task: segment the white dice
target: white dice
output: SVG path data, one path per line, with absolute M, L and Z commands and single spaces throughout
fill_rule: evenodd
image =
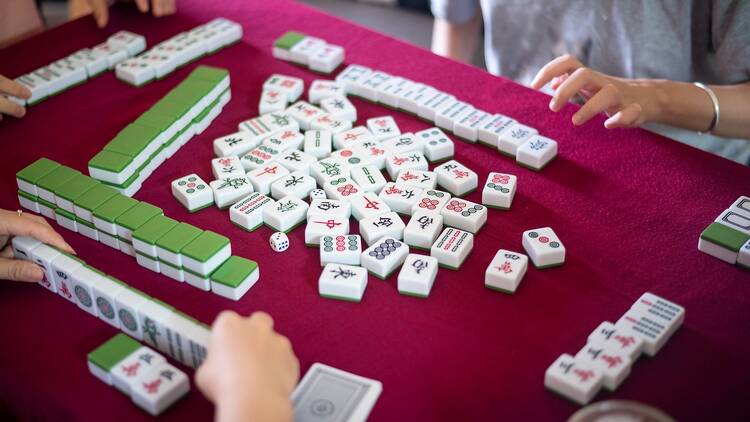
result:
M 317 188 L 312 190 L 309 195 L 309 199 L 312 201 L 316 199 L 324 199 L 328 198 L 324 190 L 322 189 Z
M 270 236 L 269 241 L 270 246 L 273 251 L 277 252 L 281 252 L 285 251 L 289 248 L 290 244 L 288 237 L 285 233 L 281 232 L 275 232 Z
M 523 278 L 527 270 L 528 264 L 528 257 L 522 254 L 502 249 L 498 250 L 485 272 L 485 286 L 488 288 L 510 294 L 515 292 Z
M 553 230 L 549 227 L 542 228 L 525 231 L 522 235 L 522 243 L 524 248 L 535 267 L 540 269 L 558 266 L 563 264 L 565 259 L 565 248 Z

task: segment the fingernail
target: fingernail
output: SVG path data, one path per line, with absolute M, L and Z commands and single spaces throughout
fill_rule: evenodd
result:
M 29 280 L 38 282 L 42 280 L 44 275 L 42 270 L 40 267 L 33 265 L 35 266 L 27 266 L 24 271 L 24 277 Z
M 580 125 L 582 120 L 581 116 L 577 114 L 574 114 L 572 118 L 572 123 L 575 125 Z
M 554 99 L 552 99 L 549 104 L 549 109 L 553 111 L 557 111 L 555 107 L 556 103 Z

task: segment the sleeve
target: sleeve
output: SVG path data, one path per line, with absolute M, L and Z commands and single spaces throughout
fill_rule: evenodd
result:
M 475 16 L 479 8 L 479 0 L 431 0 L 431 10 L 434 17 L 447 20 L 448 21 L 455 24 L 459 24 L 466 23 Z
M 750 80 L 750 1 L 744 0 L 716 2 L 712 14 L 712 22 L 711 39 L 714 50 L 715 57 L 714 61 L 724 79 L 730 79 L 726 83 L 740 83 Z

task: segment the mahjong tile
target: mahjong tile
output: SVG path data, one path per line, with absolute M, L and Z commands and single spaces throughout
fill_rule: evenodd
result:
M 282 198 L 271 206 L 264 207 L 263 212 L 263 219 L 265 224 L 276 231 L 287 233 L 305 221 L 309 204 L 298 198 L 289 196 Z
M 318 284 L 320 296 L 327 298 L 343 300 L 356 302 L 360 302 L 364 294 L 367 284 L 368 279 L 367 270 L 361 267 L 334 263 L 329 263 L 323 269 L 319 278 Z
M 380 170 L 384 169 L 387 155 L 387 151 L 378 145 L 372 145 L 369 141 L 352 147 L 353 152 L 359 156 L 362 157 L 364 165 L 371 165 Z
M 449 193 L 433 189 L 428 189 L 426 190 L 422 190 L 415 198 L 411 205 L 410 214 L 413 214 L 420 211 L 435 214 L 440 214 L 444 207 L 452 198 Z
M 289 49 L 290 56 L 290 60 L 297 63 L 307 65 L 311 56 L 320 49 L 326 45 L 326 42 L 322 39 L 310 36 L 305 36 L 305 37 Z
M 75 301 L 79 308 L 87 312 L 95 317 L 98 317 L 98 313 L 94 298 L 94 287 L 102 276 L 99 272 L 88 266 L 83 265 L 74 270 L 70 275 L 70 283 Z
M 232 256 L 211 274 L 211 289 L 214 294 L 236 301 L 242 298 L 247 292 L 259 279 L 259 268 L 257 262 L 236 256 Z
M 424 142 L 424 153 L 427 159 L 431 162 L 439 162 L 453 158 L 455 147 L 453 142 L 443 131 L 436 127 L 417 132 L 415 135 L 418 139 L 422 139 Z
M 378 102 L 395 109 L 399 108 L 399 101 L 402 94 L 413 87 L 414 82 L 404 78 L 398 77 L 393 77 L 386 83 L 379 87 L 378 98 Z
M 157 416 L 190 391 L 189 380 L 186 374 L 168 363 L 163 363 L 156 366 L 140 377 L 138 379 L 131 390 L 131 397 L 134 403 L 139 407 L 143 409 L 153 416 Z
M 515 194 L 516 190 L 517 177 L 515 175 L 492 172 L 490 172 L 486 182 L 483 187 L 482 194 L 482 204 L 488 207 L 505 210 L 510 209 L 511 204 Z
M 322 237 L 329 236 L 345 235 L 349 233 L 349 219 L 344 217 L 334 217 L 322 215 L 318 215 L 307 219 L 307 223 L 305 229 L 305 244 L 308 246 L 318 246 Z
M 452 198 L 446 204 L 440 212 L 443 217 L 444 225 L 453 227 L 476 234 L 484 225 L 487 220 L 487 209 L 486 207 L 461 198 Z
M 380 142 L 379 146 L 387 150 L 391 154 L 403 154 L 415 151 L 422 153 L 424 152 L 425 143 L 423 139 L 418 137 L 411 132 L 407 132 L 391 138 L 386 139 Z
M 476 173 L 454 159 L 435 167 L 434 172 L 436 173 L 438 185 L 455 196 L 464 196 L 476 190 L 478 186 L 478 177 Z
M 330 98 L 325 98 L 320 101 L 320 107 L 329 114 L 339 119 L 349 121 L 353 123 L 357 120 L 357 111 L 353 104 L 345 97 L 328 97 Z
M 138 318 L 138 310 L 150 301 L 150 297 L 138 290 L 133 288 L 124 288 L 115 298 L 115 309 L 120 328 L 124 332 L 139 341 L 143 339 L 143 329 Z M 93 297 L 93 284 L 90 291 L 85 291 Z M 76 290 L 80 287 L 86 286 L 83 284 L 76 284 Z M 80 291 L 76 291 L 78 297 Z
M 274 41 L 272 49 L 272 56 L 281 60 L 291 61 L 291 54 L 289 50 L 295 45 L 304 39 L 307 36 L 297 31 L 288 31 Z
M 406 169 L 400 171 L 395 181 L 400 184 L 406 186 L 412 186 L 424 189 L 435 189 L 437 182 L 437 178 L 434 172 L 421 170 Z
M 528 256 L 511 251 L 499 249 L 485 271 L 485 286 L 488 288 L 511 294 L 515 292 L 522 280 L 527 270 L 528 264 Z
M 140 347 L 140 343 L 121 333 L 119 333 L 106 342 L 87 354 L 87 365 L 91 373 L 107 385 L 112 385 L 112 381 L 110 373 L 113 367 L 118 363 Z
M 181 249 L 180 253 L 182 257 L 182 264 L 186 272 L 186 282 L 207 291 L 208 287 L 202 284 L 197 285 L 191 282 L 188 272 L 195 276 L 201 276 L 200 278 L 207 278 L 214 270 L 231 256 L 231 243 L 229 239 L 210 230 L 206 230 Z
M 362 241 L 359 235 L 350 235 L 323 236 L 320 240 L 320 261 L 322 266 L 332 263 L 351 265 L 359 265 L 360 263 L 362 248 Z
M 332 148 L 332 138 L 333 134 L 329 131 L 309 130 L 305 132 L 304 145 L 303 149 L 305 153 L 318 159 L 321 159 L 330 155 Z
M 359 231 L 363 239 L 368 245 L 372 245 L 380 239 L 387 236 L 396 239 L 402 238 L 405 225 L 397 213 L 393 212 L 382 214 L 369 218 L 363 219 L 359 221 Z
M 241 177 L 245 175 L 245 171 L 241 164 L 240 159 L 236 156 L 228 156 L 211 159 L 211 164 L 212 172 L 215 179 L 226 179 L 230 178 Z
M 282 177 L 271 184 L 271 196 L 275 199 L 279 199 L 288 196 L 293 196 L 304 200 L 312 190 L 316 188 L 316 181 L 311 177 L 302 173 L 295 172 Z
M 450 227 L 446 227 L 432 246 L 430 250 L 430 255 L 437 258 L 440 265 L 446 268 L 457 271 L 461 266 L 470 253 L 473 248 L 473 234 L 468 232 Z
M 146 40 L 144 36 L 124 30 L 120 30 L 107 38 L 107 43 L 116 49 L 127 49 L 130 56 L 134 56 L 140 53 L 146 49 Z
M 258 142 L 262 139 L 282 130 L 290 130 L 299 131 L 299 124 L 296 120 L 284 113 L 281 112 L 265 114 L 261 116 L 243 121 L 238 124 L 238 130 L 249 132 L 254 140 Z
M 421 297 L 428 297 L 430 293 L 438 272 L 438 261 L 434 257 L 417 254 L 408 254 L 404 262 L 398 275 L 397 286 L 399 293 L 412 296 Z
M 274 112 L 282 112 L 288 107 L 288 97 L 286 93 L 280 90 L 270 88 L 272 89 L 265 89 L 261 94 L 259 101 L 258 110 L 261 115 Z
M 357 92 L 354 94 L 373 102 L 378 102 L 378 89 L 382 83 L 383 84 L 390 80 L 391 75 L 380 71 L 373 71 L 369 76 L 362 81 L 357 88 Z
M 415 83 L 409 88 L 399 94 L 399 100 L 398 104 L 400 109 L 410 114 L 417 115 L 419 111 L 420 105 L 423 102 L 427 99 L 432 97 L 437 91 L 432 87 L 419 83 Z
M 100 319 L 105 322 L 116 328 L 120 329 L 120 324 L 116 314 L 116 305 L 115 298 L 128 287 L 123 283 L 109 276 L 102 276 L 99 280 L 93 287 L 93 292 L 94 302 L 97 308 L 97 313 Z
M 594 345 L 586 344 L 575 356 L 576 361 L 581 362 L 594 367 L 601 371 L 603 376 L 603 386 L 608 390 L 615 391 L 630 373 L 632 363 L 629 357 L 624 353 L 598 345 Z
M 136 350 L 115 365 L 110 371 L 113 386 L 126 395 L 130 395 L 131 388 L 133 388 L 139 377 L 153 368 L 167 362 L 164 357 L 152 349 L 146 346 L 142 346 Z
M 548 164 L 557 154 L 557 142 L 551 139 L 538 135 L 534 135 L 519 147 L 516 152 L 516 159 L 518 164 L 531 168 L 535 170 L 540 170 Z
M 382 279 L 386 279 L 402 265 L 409 253 L 409 249 L 407 245 L 398 239 L 390 236 L 384 236 L 373 242 L 370 247 L 362 252 L 360 261 L 362 266 L 375 276 Z
M 620 353 L 626 354 L 633 362 L 640 357 L 644 347 L 644 341 L 642 337 L 635 332 L 623 326 L 617 327 L 612 322 L 604 321 L 588 336 L 587 343 L 594 345 L 601 345 L 606 348 L 614 350 Z
M 495 114 L 483 122 L 477 129 L 477 138 L 478 142 L 493 148 L 498 148 L 500 136 L 507 128 L 516 123 L 514 119 L 508 117 L 500 114 Z
M 436 126 L 447 130 L 454 131 L 454 124 L 475 110 L 474 107 L 467 103 L 461 101 L 457 101 L 436 112 L 434 121 Z
M 522 236 L 522 243 L 531 260 L 537 268 L 547 268 L 562 265 L 565 259 L 565 248 L 553 230 L 548 227 L 525 231 Z
M 34 261 L 31 255 L 31 251 L 37 247 L 42 244 L 40 241 L 30 236 L 14 236 L 11 241 L 13 252 L 14 258 L 23 260 Z
M 271 89 L 283 92 L 287 97 L 287 102 L 294 102 L 301 96 L 304 90 L 304 83 L 302 79 L 278 74 L 273 74 L 263 83 L 263 90 Z
M 311 121 L 309 125 L 310 129 L 315 130 L 327 130 L 335 134 L 351 129 L 352 125 L 351 121 L 338 118 L 329 114 L 322 114 Z
M 288 150 L 277 157 L 275 162 L 277 162 L 285 167 L 291 172 L 298 172 L 305 175 L 309 175 L 310 166 L 317 161 L 317 158 L 304 152 L 297 150 Z
M 414 205 L 417 201 L 419 196 L 423 194 L 422 189 L 414 187 L 400 185 L 389 181 L 380 192 L 379 197 L 394 211 L 401 214 L 410 215 Z
M 350 177 L 361 187 L 364 192 L 373 192 L 378 195 L 380 192 L 387 183 L 385 178 L 377 167 L 372 165 L 367 165 L 365 166 L 352 168 L 350 171 Z
M 138 56 L 137 59 L 145 62 L 155 70 L 155 77 L 160 79 L 174 71 L 176 64 L 170 55 L 166 54 L 161 54 L 155 51 L 150 51 Z
M 683 323 L 685 315 L 685 310 L 682 306 L 648 292 L 646 292 L 631 306 L 631 310 L 637 311 L 645 314 L 658 321 L 668 329 L 671 336 Z
M 253 192 L 253 185 L 250 178 L 246 176 L 239 177 L 232 177 L 224 179 L 214 180 L 208 184 L 213 192 L 214 201 L 217 207 L 221 209 L 227 208 L 242 198 Z
M 642 311 L 630 309 L 615 323 L 616 328 L 621 329 L 626 329 L 642 339 L 644 343 L 643 352 L 650 356 L 656 355 L 661 348 L 666 344 L 672 333 L 667 326 L 663 325 L 660 321 L 653 318 L 653 316 Z
M 230 221 L 234 224 L 248 231 L 253 231 L 263 224 L 263 208 L 275 204 L 274 200 L 258 192 L 254 192 L 249 195 L 241 199 L 231 206 L 229 213 Z
M 393 117 L 391 116 L 382 116 L 368 119 L 367 122 L 367 127 L 374 136 L 376 140 L 383 140 L 397 136 L 401 134 L 401 132 Z
M 304 142 L 304 135 L 295 130 L 287 129 L 278 132 L 262 140 L 261 144 L 280 151 L 282 152 L 290 150 L 296 150 L 301 149 Z
M 746 216 L 750 217 L 750 197 L 746 196 L 739 196 L 729 208 L 735 212 L 746 215 Z
M 171 189 L 173 196 L 191 213 L 209 206 L 213 203 L 214 199 L 213 192 L 209 185 L 205 182 L 196 174 L 190 174 L 172 182 Z
M 42 100 L 48 96 L 49 84 L 47 80 L 33 73 L 28 73 L 30 74 L 23 75 L 15 79 L 14 81 L 28 88 L 32 95 L 28 99 L 24 100 L 24 104 L 34 104 Z M 107 69 L 106 58 L 104 60 L 104 68 Z
M 714 221 L 714 222 L 725 226 L 735 231 L 746 235 L 750 235 L 750 215 L 748 215 L 742 210 L 735 208 L 729 208 L 720 214 Z M 733 251 L 738 251 L 738 248 L 733 248 Z
M 336 179 L 343 177 L 348 177 L 349 173 L 349 168 L 340 158 L 334 157 L 329 157 L 320 160 L 316 163 L 312 164 L 310 170 L 310 174 L 315 178 L 318 185 L 323 187 L 329 180 Z
M 424 155 L 418 151 L 412 151 L 407 153 L 389 155 L 386 159 L 386 169 L 391 179 L 395 180 L 400 172 L 408 169 L 428 171 L 428 163 Z
M 580 361 L 568 354 L 563 354 L 552 363 L 545 372 L 544 383 L 545 387 L 583 406 L 594 398 L 603 385 L 603 375 L 601 371 L 592 365 Z
M 340 217 L 348 219 L 351 215 L 351 204 L 346 201 L 341 201 L 333 199 L 321 198 L 312 200 L 308 209 L 308 219 L 312 216 Z
M 330 74 L 344 61 L 345 52 L 344 48 L 337 45 L 327 44 L 316 51 L 309 57 L 308 64 L 309 69 L 315 72 Z
M 240 157 L 248 153 L 249 151 L 258 146 L 259 143 L 257 139 L 253 139 L 252 135 L 246 131 L 240 131 L 235 133 L 216 138 L 213 142 L 214 153 L 217 157 L 234 156 Z
M 500 152 L 506 155 L 512 156 L 516 156 L 518 148 L 533 136 L 537 134 L 537 130 L 531 127 L 516 122 L 512 124 L 505 130 L 499 134 L 497 147 Z
M 415 211 L 412 215 L 404 230 L 403 239 L 410 247 L 422 250 L 429 251 L 431 247 L 443 229 L 443 217 L 439 214 L 422 211 Z
M 323 185 L 323 186 L 328 198 L 344 201 L 349 201 L 355 196 L 361 195 L 363 192 L 361 188 L 348 177 L 337 177 L 331 179 Z
M 344 97 L 346 93 L 342 85 L 332 80 L 314 80 L 308 90 L 308 101 L 313 104 L 319 104 L 324 99 L 334 97 Z
M 76 299 L 74 293 L 72 273 L 85 265 L 82 261 L 70 255 L 62 254 L 52 260 L 50 264 L 53 276 L 53 280 L 58 294 L 69 301 L 76 303 Z
M 423 119 L 429 121 L 434 122 L 437 114 L 442 110 L 457 102 L 456 98 L 452 95 L 439 91 L 435 91 L 430 95 L 425 97 L 418 102 L 418 116 Z
M 115 65 L 115 73 L 117 78 L 137 87 L 145 84 L 155 79 L 156 77 L 156 66 L 152 65 L 149 61 L 139 58 L 129 58 Z
M 359 89 L 363 81 L 367 79 L 372 73 L 371 69 L 360 65 L 350 64 L 336 76 L 335 80 L 339 83 L 343 85 L 348 94 L 359 95 Z
M 334 151 L 331 153 L 331 157 L 337 158 L 345 164 L 350 170 L 354 168 L 361 167 L 369 164 L 369 158 L 365 155 L 365 151 L 355 147 L 353 148 L 345 148 Z
M 373 192 L 364 192 L 363 194 L 355 196 L 350 199 L 352 210 L 352 215 L 356 220 L 360 220 L 391 212 L 391 210 L 386 203 Z
M 746 269 L 750 269 L 750 239 L 745 242 L 743 246 L 741 247 L 737 257 L 737 262 L 736 260 L 737 265 Z
M 473 143 L 477 141 L 477 129 L 480 127 L 491 118 L 490 114 L 474 108 L 470 113 L 463 115 L 459 120 L 454 120 L 453 131 L 456 136 Z
M 371 141 L 377 141 L 370 130 L 363 126 L 357 126 L 347 130 L 333 135 L 333 147 L 338 150 L 346 148 L 350 148 L 363 143 Z
M 258 147 L 251 149 L 248 153 L 241 157 L 241 163 L 246 172 L 250 172 L 259 168 L 265 165 L 268 165 L 274 161 L 281 153 L 279 149 L 264 145 L 259 145 Z
M 162 237 L 157 240 L 156 244 L 157 252 L 157 256 L 162 263 L 167 263 L 176 268 L 181 268 L 183 265 L 181 251 L 184 247 L 200 235 L 203 231 L 187 223 L 180 223 Z M 163 265 L 160 270 L 163 270 Z
M 323 110 L 315 106 L 304 101 L 297 101 L 286 109 L 285 113 L 298 122 L 299 126 L 302 130 L 308 130 L 315 119 L 326 114 Z
M 289 174 L 289 171 L 283 166 L 277 163 L 273 162 L 251 171 L 247 174 L 247 177 L 252 184 L 255 191 L 259 192 L 265 195 L 269 195 L 271 184 L 276 181 Z

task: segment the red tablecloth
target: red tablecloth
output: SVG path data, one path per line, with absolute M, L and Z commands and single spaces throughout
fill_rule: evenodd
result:
M 384 390 L 372 413 L 372 420 L 560 420 L 578 408 L 543 388 L 543 371 L 562 353 L 575 353 L 584 345 L 588 333 L 603 320 L 615 321 L 642 292 L 651 291 L 687 307 L 687 317 L 682 328 L 655 358 L 641 358 L 617 393 L 600 393 L 597 399 L 633 399 L 657 406 L 679 419 L 710 420 L 747 419 L 750 394 L 750 275 L 696 250 L 699 232 L 738 196 L 749 193 L 750 169 L 641 130 L 604 130 L 601 117 L 577 130 L 569 124 L 574 105 L 555 115 L 547 110 L 548 97 L 474 68 L 446 60 L 417 48 L 285 0 L 208 2 L 180 0 L 178 15 L 160 19 L 138 14 L 133 7 L 116 7 L 108 28 L 100 30 L 86 17 L 0 51 L 0 73 L 14 77 L 80 49 L 95 45 L 117 30 L 126 29 L 145 35 L 150 46 L 219 15 L 241 22 L 245 32 L 241 43 L 197 62 L 230 69 L 232 100 L 208 130 L 163 164 L 134 196 L 163 208 L 167 215 L 231 237 L 234 253 L 260 262 L 261 281 L 236 303 L 176 282 L 138 266 L 134 259 L 65 229 L 59 229 L 84 260 L 209 324 L 222 308 L 246 313 L 262 309 L 275 316 L 277 329 L 291 338 L 304 371 L 316 360 L 383 381 Z M 267 245 L 269 228 L 248 234 L 230 224 L 227 213 L 213 208 L 191 215 L 170 195 L 169 181 L 193 171 L 209 180 L 213 138 L 234 131 L 239 121 L 255 116 L 262 83 L 274 71 L 301 77 L 309 84 L 317 75 L 271 57 L 270 46 L 275 37 L 292 28 L 345 46 L 348 60 L 435 86 L 483 109 L 513 116 L 559 142 L 559 157 L 540 173 L 529 171 L 488 148 L 457 142 L 456 158 L 476 171 L 483 181 L 489 171 L 509 172 L 519 176 L 519 189 L 510 212 L 490 211 L 488 223 L 476 238 L 474 250 L 459 273 L 441 269 L 429 300 L 398 295 L 395 275 L 385 282 L 372 278 L 362 303 L 354 304 L 319 298 L 317 292 L 318 250 L 305 247 L 302 228 L 292 232 L 290 251 L 275 255 Z M 135 420 L 148 418 L 123 395 L 92 377 L 86 369 L 85 354 L 115 333 L 114 329 L 38 286 L 0 282 L 0 403 L 22 418 Z M 14 173 L 42 155 L 85 172 L 87 162 L 109 139 L 183 79 L 196 65 L 192 64 L 140 89 L 119 82 L 111 72 L 31 108 L 22 120 L 9 118 L 0 123 L 0 207 L 17 209 Z M 520 251 L 522 230 L 552 225 L 567 247 L 567 262 L 560 268 L 541 271 L 530 269 L 515 296 L 488 291 L 482 284 L 485 269 L 498 247 Z M 163 416 L 163 420 L 210 419 L 213 407 L 194 389 L 187 398 Z M 425 129 L 428 124 L 406 115 L 355 99 L 360 119 L 392 113 L 404 132 Z M 480 192 L 468 197 L 479 203 Z

